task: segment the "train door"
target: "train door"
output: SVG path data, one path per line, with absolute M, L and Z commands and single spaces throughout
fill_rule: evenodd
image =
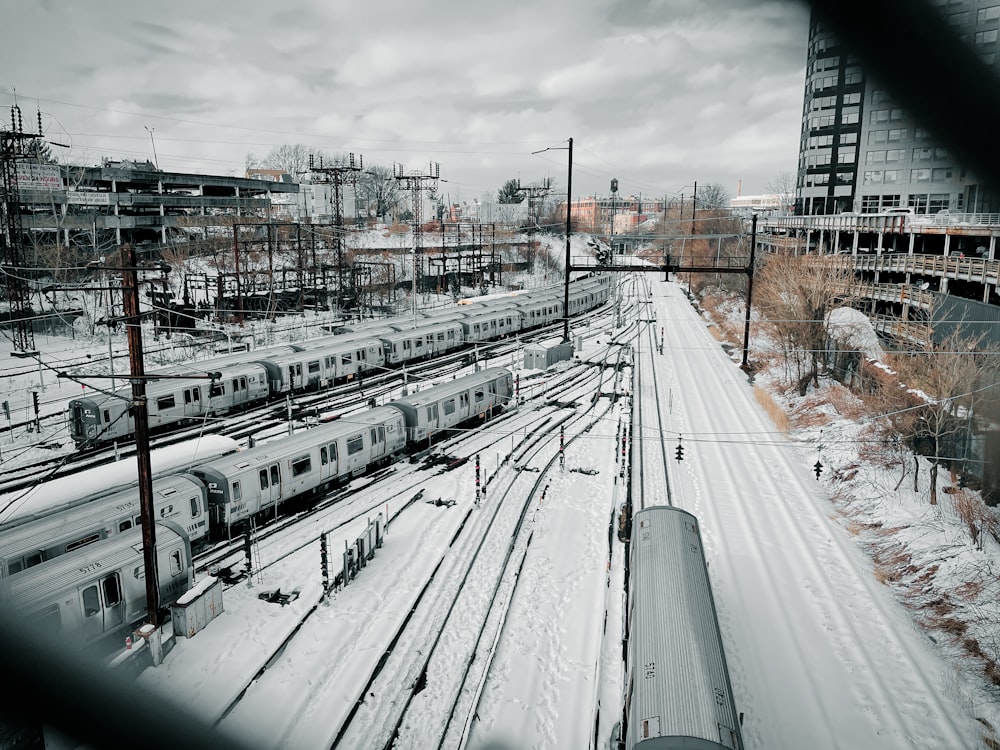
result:
M 279 501 L 281 496 L 280 466 L 276 463 L 259 470 L 260 498 L 261 496 L 260 506 L 263 508 Z
M 371 445 L 371 455 L 373 460 L 377 460 L 383 458 L 386 453 L 385 431 L 384 426 L 372 427 L 370 431 Z
M 289 389 L 293 390 L 303 387 L 304 383 L 302 376 L 302 367 L 301 363 L 297 363 L 289 365 Z
M 184 416 L 198 416 L 202 414 L 200 386 L 193 387 L 184 389 Z
M 119 573 L 114 571 L 80 590 L 80 596 L 83 613 L 83 633 L 85 640 L 89 641 L 122 626 L 124 622 L 124 600 Z
M 429 436 L 436 432 L 440 426 L 439 412 L 439 408 L 437 404 L 427 406 L 425 414 L 427 431 Z

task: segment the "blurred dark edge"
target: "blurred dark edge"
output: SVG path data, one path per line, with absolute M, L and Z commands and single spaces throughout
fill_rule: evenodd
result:
M 976 56 L 972 47 L 964 42 L 928 0 L 813 0 L 808 3 L 817 19 L 826 25 L 860 61 L 867 75 L 892 92 L 894 100 L 927 129 L 981 180 L 995 189 L 1000 183 L 1000 76 Z M 237 750 L 244 747 L 159 697 L 93 663 L 88 662 L 59 642 L 42 641 L 23 629 L 8 613 L 0 615 L 0 664 L 4 665 L 8 697 L 0 705 L 0 710 L 15 723 L 25 726 L 47 724 L 94 748 L 142 747 L 146 750 L 201 750 Z
M 163 697 L 115 674 L 97 663 L 84 658 L 65 644 L 51 638 L 44 639 L 25 629 L 7 611 L 0 613 L 0 663 L 3 669 L 6 696 L 2 703 L 4 715 L 24 726 L 50 725 L 67 736 L 94 748 L 120 749 L 141 747 L 145 750 L 246 750 L 246 746 L 239 744 L 207 724 L 190 716 Z
M 859 59 L 865 73 L 891 92 L 895 102 L 917 120 L 973 174 L 994 190 L 1000 185 L 1000 79 L 994 68 L 980 60 L 971 44 L 964 42 L 942 14 L 927 0 L 813 0 L 808 3 L 815 17 L 839 38 L 840 42 Z

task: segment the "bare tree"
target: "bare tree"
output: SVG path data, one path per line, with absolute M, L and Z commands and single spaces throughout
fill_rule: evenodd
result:
M 709 183 L 699 188 L 695 198 L 697 209 L 713 209 L 728 208 L 730 201 L 730 195 L 727 189 L 719 183 Z
M 768 193 L 779 196 L 781 203 L 781 211 L 785 213 L 794 202 L 795 191 L 796 187 L 796 179 L 794 173 L 787 171 L 780 171 L 775 176 L 766 186 Z
M 915 388 L 924 395 L 906 437 L 915 450 L 930 458 L 930 504 L 937 504 L 937 480 L 940 466 L 960 464 L 963 458 L 960 438 L 968 428 L 977 392 L 983 388 L 989 374 L 996 371 L 998 353 L 980 348 L 981 337 L 968 337 L 958 325 L 950 334 L 923 350 L 893 357 L 891 363 L 912 394 Z
M 375 216 L 384 222 L 387 216 L 399 207 L 401 200 L 401 196 L 391 168 L 375 165 L 362 172 L 359 178 L 357 187 L 358 193 L 367 206 L 368 217 Z
M 279 169 L 286 173 L 294 176 L 304 173 L 308 167 L 310 154 L 317 154 L 315 150 L 303 144 L 285 144 L 274 147 L 260 162 L 269 169 Z
M 769 256 L 760 276 L 756 303 L 775 339 L 782 343 L 787 369 L 796 382 L 800 394 L 804 395 L 810 383 L 818 387 L 820 373 L 826 371 L 826 355 L 829 337 L 827 315 L 833 308 L 843 304 L 850 290 L 853 276 L 843 263 L 821 260 L 813 256 Z

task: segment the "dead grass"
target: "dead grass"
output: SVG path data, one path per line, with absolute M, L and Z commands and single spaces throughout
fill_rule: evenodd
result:
M 753 388 L 754 397 L 780 432 L 787 434 L 790 429 L 790 420 L 784 410 L 777 404 L 766 390 L 755 385 Z
M 858 420 L 867 414 L 865 406 L 849 389 L 838 383 L 834 383 L 829 387 L 827 395 L 828 401 L 837 411 L 841 415 L 850 420 Z

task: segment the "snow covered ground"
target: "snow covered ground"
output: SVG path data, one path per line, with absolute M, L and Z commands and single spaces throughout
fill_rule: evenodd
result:
M 829 390 L 786 402 L 797 427 L 786 437 L 765 415 L 744 375 L 716 341 L 679 286 L 651 282 L 657 329 L 665 329 L 663 355 L 640 343 L 634 361 L 646 383 L 656 367 L 664 399 L 664 431 L 633 436 L 644 441 L 684 439 L 685 461 L 672 463 L 673 501 L 699 517 L 737 706 L 745 715 L 744 736 L 747 748 L 984 748 L 985 724 L 1000 726 L 996 689 L 982 675 L 982 666 L 947 629 L 921 630 L 926 610 L 907 609 L 917 600 L 947 597 L 947 616 L 984 643 L 997 638 L 996 583 L 1000 552 L 989 538 L 977 549 L 946 499 L 935 509 L 883 465 L 864 461 L 864 426 L 836 414 Z M 306 546 L 252 580 L 225 591 L 225 612 L 194 638 L 180 638 L 161 667 L 143 672 L 138 684 L 167 694 L 189 712 L 257 745 L 326 748 L 430 570 L 453 553 L 448 545 L 466 519 L 484 513 L 497 488 L 513 479 L 499 470 L 499 457 L 486 460 L 498 474 L 482 507 L 474 507 L 472 466 L 422 479 L 425 496 L 454 499 L 455 505 L 414 504 L 399 514 L 394 506 L 386 543 L 356 581 L 319 604 L 318 547 Z M 623 496 L 616 457 L 620 406 L 567 452 L 567 468 L 586 466 L 597 474 L 564 473 L 550 483 L 544 502 L 533 511 L 535 533 L 470 734 L 470 747 L 582 747 L 589 742 L 595 706 L 602 708 L 598 747 L 609 747 L 610 725 L 618 718 L 623 680 L 620 654 L 622 544 L 608 541 L 608 525 Z M 225 711 L 313 606 L 317 611 L 231 713 Z M 355 741 L 385 728 L 364 723 L 396 698 L 374 694 L 364 699 Z M 263 602 L 257 594 L 278 588 L 300 593 L 287 607 Z M 584 360 L 609 344 L 611 331 L 587 338 Z M 821 441 L 826 469 L 821 482 L 810 472 Z M 406 746 L 421 747 L 418 727 L 400 739 Z M 979 587 L 969 585 L 969 570 L 979 571 Z M 362 491 L 369 493 L 376 505 L 384 487 Z M 518 420 L 531 418 L 532 408 L 522 408 Z

